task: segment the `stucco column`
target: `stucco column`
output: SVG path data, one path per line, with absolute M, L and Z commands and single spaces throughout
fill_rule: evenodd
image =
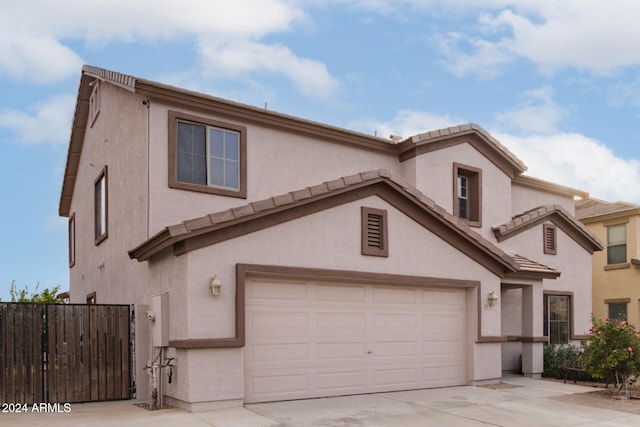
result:
M 539 282 L 522 288 L 522 371 L 525 376 L 536 378 L 540 377 L 543 371 L 543 342 L 536 342 L 542 336 L 543 310 L 543 294 L 542 283 Z

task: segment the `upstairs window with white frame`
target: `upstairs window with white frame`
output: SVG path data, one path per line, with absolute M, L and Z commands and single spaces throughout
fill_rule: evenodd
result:
M 454 163 L 454 208 L 453 206 L 454 215 L 463 220 L 470 226 L 481 227 L 482 209 L 482 176 L 481 169 Z
M 171 187 L 238 197 L 246 197 L 246 129 L 240 126 L 209 120 L 172 112 L 170 116 L 170 140 L 169 144 L 170 168 L 169 183 Z
M 619 224 L 607 227 L 607 264 L 621 264 L 627 262 L 627 253 L 626 230 L 626 224 Z

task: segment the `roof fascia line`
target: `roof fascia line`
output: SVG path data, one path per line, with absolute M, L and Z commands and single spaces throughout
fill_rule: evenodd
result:
M 448 148 L 464 143 L 468 143 L 508 176 L 512 178 L 526 171 L 526 166 L 519 161 L 516 161 L 503 151 L 490 139 L 475 129 L 471 128 L 464 131 L 424 141 L 417 140 L 417 138 L 403 142 L 399 146 L 399 158 L 401 162 L 405 161 L 423 154 Z
M 580 221 L 585 224 L 601 222 L 621 218 L 630 217 L 636 215 L 640 215 L 640 208 L 630 208 L 630 209 L 596 215 L 580 218 Z
M 178 256 L 191 251 L 302 217 L 320 211 L 374 195 L 378 196 L 399 209 L 435 234 L 476 260 L 498 276 L 503 276 L 506 271 L 518 272 L 518 265 L 512 258 L 471 230 L 463 231 L 463 226 L 432 201 L 416 190 L 403 187 L 404 182 L 388 178 L 388 172 L 383 170 L 373 172 L 381 175 L 376 179 L 366 179 L 359 183 L 347 183 L 349 177 L 342 178 L 343 187 L 329 190 L 331 182 L 335 186 L 341 185 L 339 180 L 325 183 L 326 189 L 319 188 L 320 193 L 302 198 L 287 204 L 255 212 L 256 204 L 268 204 L 267 200 L 235 208 L 240 217 L 231 218 L 234 209 L 210 215 L 209 217 L 217 216 L 223 219 L 220 223 L 207 224 L 207 219 L 203 217 L 170 227 L 130 251 L 129 256 L 141 262 L 147 260 L 162 249 L 173 246 L 174 255 Z M 181 234 L 172 234 L 169 230 L 173 228 Z M 189 231 L 189 224 L 193 224 L 196 228 Z M 366 176 L 369 172 L 361 174 L 361 180 Z M 323 186 L 315 186 L 308 189 L 318 188 Z
M 239 120 L 247 121 L 273 128 L 283 129 L 301 134 L 317 137 L 334 142 L 347 143 L 361 147 L 394 155 L 398 154 L 397 146 L 384 139 L 352 131 L 294 117 L 230 101 L 215 97 L 184 90 L 144 80 L 138 80 L 136 84 L 136 93 L 157 99 L 210 113 L 215 113 Z
M 583 230 L 578 221 L 574 221 L 561 210 L 555 210 L 530 220 L 523 224 L 502 232 L 499 227 L 494 227 L 493 232 L 499 243 L 537 226 L 547 221 L 551 221 L 557 226 L 561 228 L 565 233 L 591 254 L 595 251 L 604 249 L 603 244 L 595 237 L 591 235 L 587 230 Z
M 67 217 L 70 215 L 70 208 L 76 180 L 78 167 L 82 150 L 86 127 L 89 109 L 89 99 L 91 92 L 89 85 L 90 78 L 83 73 L 80 79 L 76 101 L 68 149 L 64 176 L 62 185 L 58 212 L 60 216 Z
M 585 198 L 589 197 L 589 193 L 584 191 L 565 186 L 564 186 L 529 176 L 520 175 L 513 178 L 513 184 L 518 184 L 547 192 L 550 192 L 565 196 L 569 196 L 571 197 L 576 196 Z

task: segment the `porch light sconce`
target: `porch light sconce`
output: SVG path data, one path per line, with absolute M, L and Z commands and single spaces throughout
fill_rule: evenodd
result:
M 216 275 L 215 275 L 211 277 L 209 282 L 211 290 L 213 296 L 217 296 L 221 295 L 222 289 L 222 282 L 218 279 Z
M 493 309 L 495 309 L 498 301 L 499 299 L 495 292 L 493 291 L 491 291 L 488 295 L 488 308 Z

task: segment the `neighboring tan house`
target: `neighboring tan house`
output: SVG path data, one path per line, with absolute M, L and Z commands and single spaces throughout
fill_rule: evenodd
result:
M 256 402 L 497 382 L 505 371 L 521 371 L 535 378 L 543 371 L 543 342 L 566 343 L 582 338 L 591 324 L 591 253 L 603 249 L 599 240 L 574 218 L 574 196 L 586 197 L 587 193 L 522 175 L 526 166 L 480 126 L 469 124 L 420 134 L 398 141 L 374 137 L 86 65 L 82 71 L 60 203 L 60 215 L 70 218 L 70 302 L 135 303 L 136 371 L 138 398 L 148 398 L 149 380 L 145 365 L 172 357 L 172 383 L 163 372 L 158 381 L 167 403 L 194 411 Z
M 593 314 L 599 318 L 623 319 L 636 326 L 640 325 L 640 206 L 624 202 L 609 202 L 588 198 L 576 202 L 576 216 L 585 224 L 588 229 L 602 241 L 606 243 L 606 250 L 598 253 L 594 254 L 592 266 L 593 272 Z

